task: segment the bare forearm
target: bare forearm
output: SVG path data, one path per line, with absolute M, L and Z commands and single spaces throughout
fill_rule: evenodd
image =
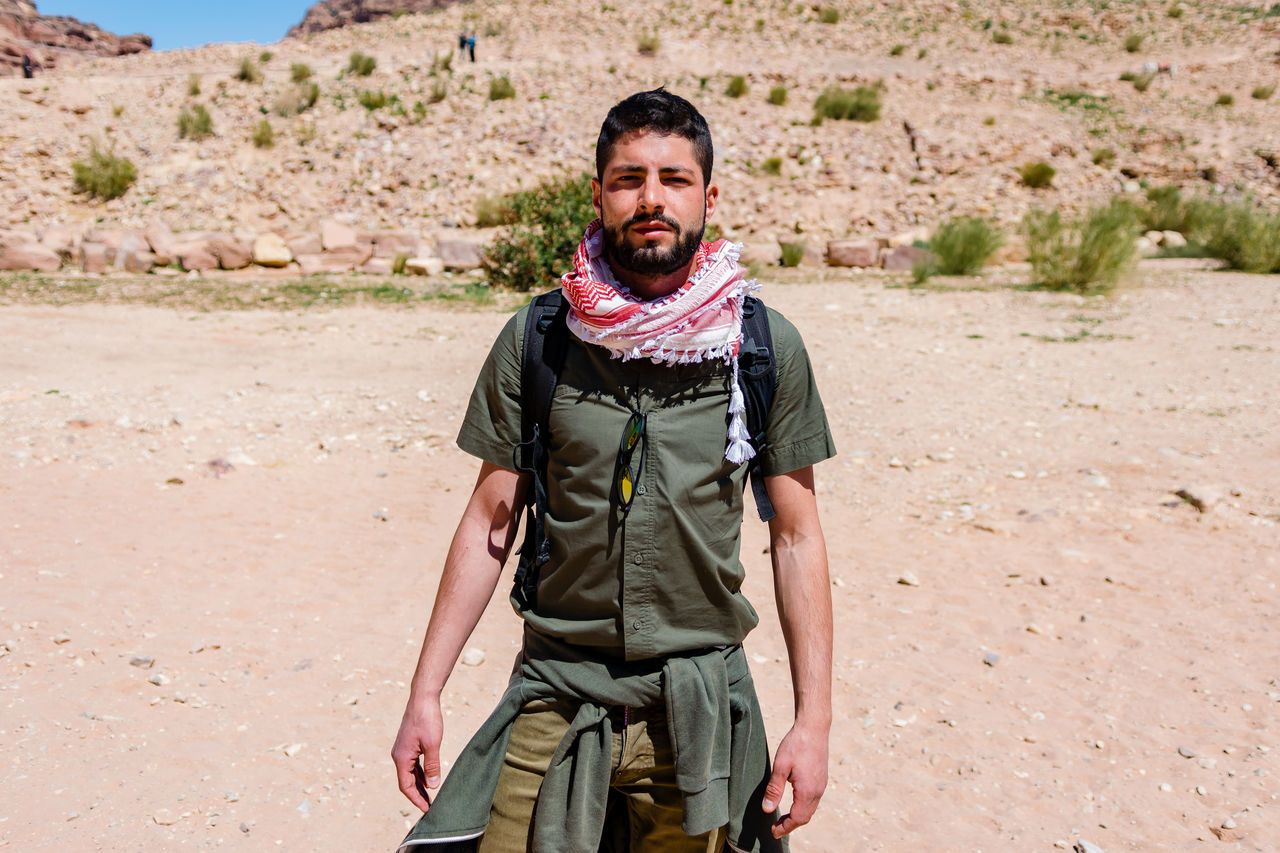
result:
M 832 608 L 825 542 L 819 530 L 780 536 L 772 550 L 776 597 L 780 621 L 788 651 L 795 701 L 796 721 L 829 729 L 831 718 Z

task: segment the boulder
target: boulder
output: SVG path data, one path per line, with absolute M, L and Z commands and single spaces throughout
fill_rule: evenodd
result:
M 320 235 L 311 233 L 291 236 L 285 241 L 294 258 L 304 255 L 318 255 L 324 251 Z
M 128 232 L 119 229 L 99 228 L 92 228 L 85 233 L 84 241 L 103 245 L 113 251 L 117 250 Z
M 437 257 L 417 257 L 407 260 L 404 269 L 406 274 L 425 276 L 440 275 L 444 270 L 444 261 Z
M 463 237 L 441 237 L 438 242 L 438 254 L 446 269 L 458 271 L 472 270 L 480 267 L 483 255 L 483 246 L 476 240 Z
M 150 273 L 156 265 L 156 257 L 154 253 L 144 250 L 140 250 L 135 252 L 123 253 L 117 256 L 117 268 L 120 268 L 120 258 L 124 257 L 123 269 L 130 273 L 143 274 Z
M 177 257 L 175 250 L 177 241 L 171 229 L 163 223 L 157 222 L 147 226 L 144 234 L 155 256 L 158 265 L 167 266 L 175 261 Z
M 0 243 L 0 270 L 13 271 L 41 271 L 50 272 L 58 270 L 62 264 L 62 259 L 58 253 L 35 241 L 33 235 L 31 241 Z
M 926 249 L 911 245 L 902 245 L 884 250 L 882 261 L 884 269 L 890 271 L 911 271 L 916 264 L 922 262 L 928 262 L 932 257 L 930 252 Z
M 266 233 L 259 236 L 253 244 L 252 257 L 255 264 L 266 267 L 282 268 L 288 265 L 293 259 L 293 255 L 283 238 L 274 233 Z
M 207 242 L 209 250 L 218 260 L 218 266 L 225 270 L 233 270 L 242 269 L 249 266 L 252 261 L 252 246 L 231 234 L 217 233 L 208 236 Z
M 79 249 L 79 264 L 85 273 L 105 273 L 110 263 L 114 258 L 114 253 L 109 251 L 105 245 L 98 243 L 82 242 Z
M 300 255 L 296 259 L 303 274 L 324 274 L 350 272 L 367 262 L 372 256 L 372 246 L 368 244 L 350 246 L 317 254 Z
M 1174 231 L 1162 231 L 1162 245 L 1169 248 L 1184 248 L 1187 244 L 1187 240 L 1180 232 Z
M 779 244 L 773 240 L 763 240 L 761 241 L 753 241 L 745 245 L 739 259 L 741 263 L 747 266 L 755 265 L 760 266 L 777 266 L 781 259 L 781 250 Z
M 174 249 L 178 261 L 185 271 L 205 271 L 217 269 L 219 265 L 218 257 L 213 253 L 208 242 L 204 240 L 194 240 L 177 244 Z
M 326 220 L 321 223 L 321 230 L 320 237 L 323 250 L 327 251 L 354 246 L 358 243 L 358 234 L 354 228 L 332 220 Z
M 828 265 L 838 267 L 873 267 L 878 265 L 880 249 L 879 241 L 873 238 L 855 239 L 835 240 L 828 242 L 827 247 L 826 259 Z
M 66 262 L 70 262 L 76 257 L 82 237 L 81 230 L 70 226 L 58 226 L 54 225 L 44 229 L 38 236 L 42 245 L 58 254 Z
M 378 258 L 394 258 L 401 255 L 412 257 L 420 255 L 421 236 L 417 233 L 410 231 L 387 231 L 375 233 L 371 235 L 374 248 L 374 255 Z
M 155 265 L 154 256 L 150 249 L 149 241 L 145 237 L 142 232 L 135 231 L 124 234 L 116 250 L 116 254 L 113 265 L 118 270 L 129 269 L 136 272 L 130 266 L 139 266 L 130 259 L 140 253 L 146 254 L 150 259 L 150 263 L 147 267 L 146 272 Z
M 376 275 L 391 275 L 394 261 L 390 258 L 380 257 L 371 257 L 371 258 L 360 267 L 360 272 L 365 274 Z

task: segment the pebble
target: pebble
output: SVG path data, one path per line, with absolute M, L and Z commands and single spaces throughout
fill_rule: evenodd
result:
M 133 656 L 129 662 L 131 666 L 144 669 L 149 669 L 154 665 L 155 661 L 154 657 L 148 656 Z
M 1198 795 L 1203 796 L 1207 794 L 1207 790 L 1203 785 L 1199 785 L 1194 789 Z
M 148 680 L 148 682 L 156 686 L 164 686 L 170 684 L 171 680 L 167 675 L 162 672 L 152 675 Z
M 914 573 L 905 570 L 900 576 L 897 581 L 898 584 L 905 585 L 911 587 L 918 587 L 920 582 Z
M 1107 488 L 1109 485 L 1109 481 L 1107 477 L 1101 474 L 1093 474 L 1086 478 L 1086 484 L 1092 487 L 1099 488 Z
M 993 652 L 990 652 L 983 656 L 983 663 L 989 667 L 993 667 L 999 662 L 999 655 Z
M 1195 753 L 1191 750 L 1180 745 L 1177 749 L 1178 754 L 1183 757 L 1189 759 L 1195 757 Z
M 312 810 L 312 803 L 307 799 L 304 800 L 296 806 L 296 811 L 306 816 L 310 814 Z
M 298 743 L 294 743 L 285 746 L 282 750 L 283 754 L 287 757 L 293 757 L 300 752 L 304 745 Z
M 1097 845 L 1083 839 L 1081 839 L 1076 842 L 1073 849 L 1078 853 L 1106 853 L 1103 849 Z
M 461 661 L 464 665 L 474 667 L 481 665 L 486 659 L 486 654 L 482 649 L 475 647 L 470 647 L 464 651 L 461 657 Z
M 52 641 L 54 644 L 61 645 L 70 642 L 71 638 L 69 635 L 63 634 L 52 637 Z
M 1161 783 L 1159 786 L 1159 790 L 1163 792 L 1172 792 L 1173 788 L 1171 784 L 1167 783 Z
M 389 516 L 385 508 L 381 508 L 372 514 L 373 518 L 380 521 L 385 522 L 389 520 Z
M 888 465 L 891 468 L 905 468 L 906 464 L 902 460 L 897 457 L 894 457 L 889 460 Z
M 1006 475 L 1010 478 L 1014 479 L 1021 480 L 1026 478 L 1026 472 L 1022 471 L 1011 471 Z

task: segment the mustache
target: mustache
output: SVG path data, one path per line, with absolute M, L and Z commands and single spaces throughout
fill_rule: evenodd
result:
M 682 231 L 679 223 L 661 213 L 657 214 L 636 214 L 624 221 L 621 230 L 625 230 L 636 224 L 658 221 L 671 228 L 678 234 Z

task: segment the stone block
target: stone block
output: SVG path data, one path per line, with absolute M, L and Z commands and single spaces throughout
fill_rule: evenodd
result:
M 219 265 L 218 257 L 213 253 L 208 242 L 203 240 L 199 240 L 178 244 L 175 248 L 176 258 L 185 271 L 205 271 L 217 269 Z
M 282 268 L 288 265 L 293 259 L 293 255 L 283 238 L 274 233 L 266 233 L 257 237 L 253 244 L 252 255 L 254 263 L 265 267 Z
M 828 265 L 838 267 L 874 267 L 878 265 L 880 249 L 879 241 L 873 238 L 859 239 L 834 240 L 827 243 L 826 261 Z
M 358 235 L 356 229 L 332 220 L 326 220 L 321 223 L 321 230 L 320 237 L 323 251 L 330 251 L 355 246 L 358 242 Z
M 372 237 L 375 258 L 394 258 L 401 255 L 412 257 L 420 255 L 420 247 L 422 242 L 420 234 L 410 231 L 386 231 L 382 232 L 373 232 Z
M 438 254 L 446 269 L 458 271 L 472 270 L 481 267 L 483 247 L 477 240 L 461 237 L 441 237 L 438 242 Z
M 367 261 L 359 268 L 361 273 L 373 275 L 391 275 L 394 261 L 392 258 L 378 257 L 374 256 Z
M 79 262 L 82 270 L 87 273 L 105 273 L 108 268 L 110 261 L 114 259 L 114 254 L 109 257 L 107 247 L 102 244 L 82 241 L 79 253 Z
M 31 242 L 15 243 L 0 246 L 0 270 L 13 271 L 41 271 L 50 272 L 58 270 L 62 264 L 62 258 L 58 253 L 35 241 L 33 234 Z
M 308 232 L 308 233 L 292 235 L 286 238 L 286 244 L 294 258 L 304 255 L 318 255 L 324 251 L 320 235 Z
M 926 249 L 911 245 L 902 245 L 885 250 L 882 257 L 882 265 L 886 271 L 911 271 L 917 262 L 928 262 L 931 258 L 931 253 Z
M 230 234 L 220 233 L 211 235 L 208 240 L 208 247 L 210 251 L 218 260 L 219 267 L 225 270 L 233 270 L 242 269 L 250 265 L 252 261 L 252 246 Z
M 406 260 L 405 273 L 412 275 L 429 276 L 440 275 L 444 270 L 444 261 L 437 257 L 417 257 Z
M 162 222 L 151 223 L 145 230 L 144 234 L 156 259 L 158 265 L 167 266 L 177 259 L 175 248 L 178 242 L 170 228 Z
M 122 268 L 130 273 L 143 274 L 150 273 L 156 265 L 156 257 L 154 253 L 144 250 L 122 252 L 117 255 L 117 268 Z M 123 263 L 120 262 L 123 257 Z

